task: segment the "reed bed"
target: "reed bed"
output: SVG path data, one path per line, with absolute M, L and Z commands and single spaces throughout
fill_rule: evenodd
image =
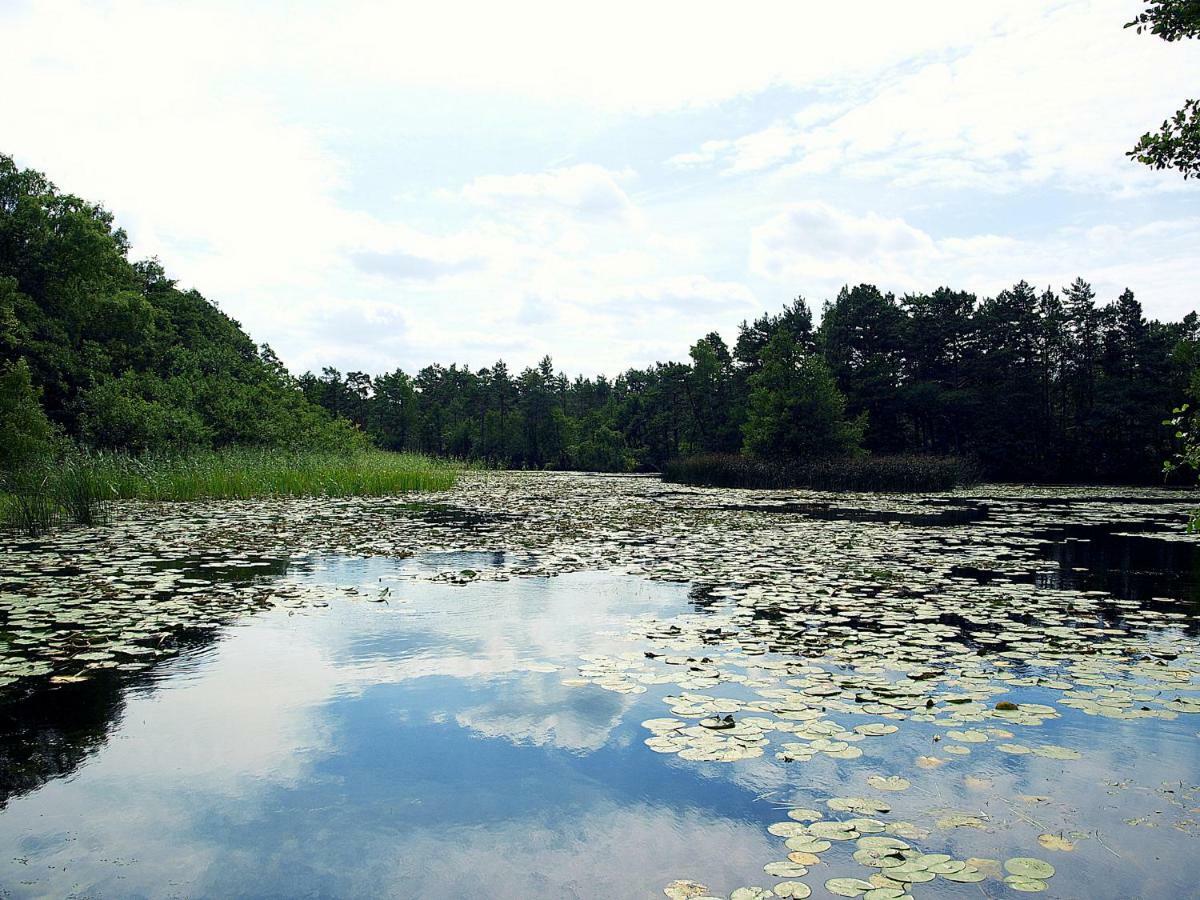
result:
M 372 450 L 349 453 L 244 449 L 229 449 L 176 455 L 75 454 L 64 459 L 0 477 L 0 527 L 36 535 L 64 523 L 101 524 L 107 517 L 112 500 L 184 501 L 222 499 L 243 500 L 272 497 L 323 497 L 382 496 L 399 493 L 448 489 L 455 483 L 459 466 L 419 455 Z
M 808 460 L 765 460 L 734 454 L 701 454 L 672 461 L 663 470 L 663 480 L 690 485 L 741 488 L 803 488 L 830 491 L 903 492 L 944 491 L 979 482 L 978 468 L 969 461 L 958 457 L 913 455 L 875 455 Z

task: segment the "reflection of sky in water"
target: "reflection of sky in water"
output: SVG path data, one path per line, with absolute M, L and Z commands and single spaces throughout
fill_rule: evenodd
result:
M 1076 763 L 1002 754 L 984 743 L 963 758 L 947 755 L 928 724 L 904 722 L 898 735 L 862 741 L 863 759 L 782 764 L 771 757 L 785 737 L 774 733 L 766 757 L 734 764 L 694 763 L 653 753 L 642 744 L 641 720 L 670 714 L 659 698 L 679 689 L 667 684 L 635 696 L 561 684 L 584 653 L 640 653 L 640 645 L 619 640 L 630 617 L 682 611 L 688 587 L 596 574 L 454 586 L 408 582 L 414 566 L 475 570 L 500 562 L 487 554 L 441 555 L 426 561 L 312 560 L 295 569 L 297 579 L 359 589 L 363 598 L 390 587 L 387 604 L 337 600 L 329 609 L 271 613 L 253 619 L 204 651 L 168 664 L 153 689 L 134 688 L 109 743 L 76 773 L 12 801 L 0 817 L 0 883 L 12 896 L 327 896 L 648 897 L 674 878 L 694 878 L 724 893 L 741 884 L 773 884 L 760 867 L 784 855 L 783 841 L 765 832 L 785 803 L 819 806 L 830 796 L 881 796 L 894 806 L 887 820 L 907 819 L 934 830 L 918 847 L 965 856 L 1039 855 L 1057 866 L 1047 897 L 1192 896 L 1200 875 L 1193 837 L 1175 827 L 1200 801 L 1179 793 L 1200 781 L 1195 720 L 1115 722 L 1071 711 L 1039 728 L 1012 726 L 1015 742 L 1072 746 L 1086 755 Z M 868 873 L 849 859 L 853 845 L 838 845 L 805 878 L 819 898 L 828 877 Z M 916 886 L 918 896 L 1009 896 L 998 882 L 958 886 L 940 880 Z M 942 810 L 987 816 L 991 831 L 932 828 Z M 1078 832 L 1076 853 L 1050 853 L 1037 846 L 1038 833 Z M 880 794 L 865 784 L 873 773 L 906 775 L 914 784 L 908 792 Z M 928 771 L 913 765 L 917 755 L 939 755 L 947 764 Z M 834 713 L 846 726 L 878 719 Z M 1022 689 L 1022 699 L 1049 702 L 1044 692 Z M 1124 820 L 1145 817 L 1156 827 L 1126 825 Z
M 270 613 L 235 629 L 209 651 L 172 663 L 153 691 L 135 688 L 109 744 L 76 773 L 17 799 L 0 816 L 0 883 L 15 895 L 190 896 L 643 896 L 667 874 L 703 867 L 728 888 L 772 858 L 772 839 L 755 819 L 753 800 L 738 788 L 701 789 L 688 769 L 672 769 L 643 747 L 635 697 L 560 684 L 583 652 L 629 652 L 633 646 L 602 633 L 622 629 L 630 615 L 678 610 L 687 588 L 594 574 L 463 586 L 394 585 L 387 605 L 345 601 L 324 610 Z M 395 564 L 355 560 L 303 576 L 369 591 Z

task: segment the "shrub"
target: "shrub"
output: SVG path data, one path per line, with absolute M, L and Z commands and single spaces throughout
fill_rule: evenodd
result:
M 33 385 L 27 364 L 23 359 L 10 364 L 0 372 L 0 473 L 11 472 L 46 459 L 52 454 L 56 435 L 55 431 L 40 405 L 38 394 Z

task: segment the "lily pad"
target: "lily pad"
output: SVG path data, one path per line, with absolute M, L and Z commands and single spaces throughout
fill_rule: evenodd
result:
M 875 887 L 869 882 L 861 879 L 848 877 L 828 879 L 825 883 L 825 887 L 830 893 L 844 897 L 860 897 L 867 891 L 871 890 Z
M 1053 876 L 1056 869 L 1049 863 L 1036 858 L 1022 857 L 1008 858 L 1004 863 L 1004 867 L 1007 872 L 1019 878 L 1038 879 L 1044 880 Z

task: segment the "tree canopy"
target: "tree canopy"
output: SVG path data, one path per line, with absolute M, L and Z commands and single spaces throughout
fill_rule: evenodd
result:
M 0 378 L 5 386 L 0 392 L 9 422 L 21 421 L 31 440 L 41 433 L 43 419 L 61 434 L 91 448 L 145 451 L 248 444 L 341 447 L 360 441 L 353 429 L 307 399 L 267 346 L 257 347 L 236 323 L 195 290 L 181 290 L 156 261 L 130 262 L 127 238 L 103 208 L 59 191 L 39 172 L 19 169 L 11 158 L 0 155 Z M 26 446 L 27 441 L 6 430 L 5 444 Z
M 1162 421 L 1200 385 L 1196 372 L 1200 324 L 1194 312 L 1175 324 L 1148 320 L 1130 290 L 1102 305 L 1088 282 L 1079 279 L 1060 289 L 1036 289 L 1024 280 L 990 298 L 946 287 L 898 298 L 867 284 L 844 288 L 826 307 L 816 330 L 804 300 L 741 325 L 732 351 L 715 332 L 695 341 L 686 362 L 660 362 L 611 377 L 567 378 L 547 359 L 514 375 L 503 361 L 477 370 L 456 364 L 428 366 L 413 377 L 399 370 L 373 379 L 363 372 L 304 374 L 298 381 L 310 400 L 355 421 L 380 445 L 460 456 L 504 466 L 658 470 L 673 457 L 702 452 L 748 452 L 761 456 L 833 456 L 857 451 L 962 455 L 978 459 L 988 476 L 1005 479 L 1153 482 L 1173 447 L 1173 430 Z
M 1182 173 L 1185 179 L 1200 175 L 1200 100 L 1188 99 L 1181 108 L 1163 122 L 1158 131 L 1145 133 L 1128 155 L 1142 163 L 1156 169 L 1174 168 Z M 1200 0 L 1147 0 L 1147 7 L 1124 27 L 1135 27 L 1138 34 L 1147 32 L 1169 42 L 1200 37 Z

